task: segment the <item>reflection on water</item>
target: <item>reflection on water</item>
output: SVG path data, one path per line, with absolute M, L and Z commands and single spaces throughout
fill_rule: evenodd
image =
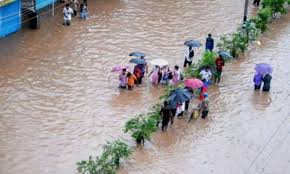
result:
M 240 22 L 243 11 L 243 2 L 238 0 L 220 0 L 192 1 L 188 0 L 172 1 L 139 0 L 133 1 L 100 0 L 89 2 L 90 20 L 84 21 L 75 18 L 71 27 L 62 27 L 61 10 L 54 18 L 46 16 L 39 31 L 24 30 L 0 41 L 0 149 L 0 173 L 10 174 L 23 173 L 21 174 L 55 173 L 68 174 L 75 173 L 75 163 L 80 160 L 99 153 L 102 146 L 106 141 L 119 138 L 129 143 L 136 151 L 133 156 L 123 164 L 120 173 L 191 173 L 221 173 L 225 174 L 240 173 L 246 170 L 252 160 L 275 129 L 282 118 L 288 115 L 289 97 L 288 63 L 290 26 L 289 24 L 290 16 L 287 15 L 274 24 L 270 32 L 260 39 L 261 45 L 255 47 L 244 57 L 229 64 L 223 74 L 221 85 L 210 88 L 211 111 L 207 120 L 197 119 L 188 124 L 186 118 L 178 120 L 165 132 L 154 134 L 153 139 L 142 147 L 137 147 L 129 135 L 122 133 L 122 128 L 126 120 L 134 115 L 145 111 L 158 100 L 163 87 L 152 87 L 146 78 L 143 85 L 131 91 L 122 91 L 117 88 L 117 75 L 109 72 L 115 64 L 125 64 L 129 61 L 128 53 L 134 51 L 143 51 L 148 55 L 148 59 L 157 58 L 167 59 L 172 65 L 182 63 L 184 51 L 183 40 L 194 38 L 202 40 L 210 31 L 216 37 L 225 33 L 231 33 Z M 285 174 L 290 172 L 287 168 L 290 154 L 286 146 L 282 144 L 269 147 L 250 171 L 254 173 L 265 167 L 265 173 Z M 268 94 L 253 92 L 252 79 L 254 63 L 269 62 L 274 66 L 272 91 Z M 286 137 L 287 131 L 282 131 L 277 138 Z M 199 57 L 203 49 L 198 49 L 196 57 Z M 276 148 L 284 150 L 282 155 Z M 272 158 L 267 158 L 267 154 L 271 154 Z M 290 143 L 289 138 L 284 141 Z

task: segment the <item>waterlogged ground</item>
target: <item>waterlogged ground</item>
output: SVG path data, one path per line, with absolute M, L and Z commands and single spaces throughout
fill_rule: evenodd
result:
M 62 27 L 60 10 L 55 17 L 45 16 L 40 31 L 24 30 L 0 41 L 0 174 L 67 174 L 76 173 L 76 162 L 99 153 L 107 140 L 121 139 L 127 142 L 135 151 L 131 158 L 124 162 L 119 172 L 123 174 L 135 174 L 148 173 L 161 174 L 165 173 L 182 174 L 202 173 L 229 174 L 237 173 L 246 174 L 283 174 L 290 173 L 290 145 L 289 78 L 290 15 L 285 16 L 273 23 L 270 30 L 260 39 L 261 45 L 253 44 L 247 54 L 242 58 L 227 65 L 220 86 L 210 88 L 211 111 L 207 120 L 198 119 L 188 124 L 186 118 L 179 120 L 164 133 L 159 132 L 154 135 L 151 141 L 146 143 L 144 148 L 136 147 L 130 136 L 122 133 L 124 122 L 135 114 L 145 111 L 157 100 L 163 88 L 151 86 L 149 80 L 145 80 L 144 85 L 131 92 L 117 90 L 117 75 L 110 72 L 112 66 L 121 63 L 128 63 L 128 53 L 135 50 L 147 53 L 148 59 L 157 58 L 165 58 L 173 65 L 182 63 L 184 51 L 183 43 L 186 39 L 195 38 L 203 40 L 207 33 L 211 32 L 217 39 L 220 35 L 233 32 L 241 20 L 243 9 L 243 1 L 237 0 L 187 0 L 173 1 L 139 0 L 133 1 L 123 0 L 89 1 L 90 19 L 85 22 L 75 18 L 71 27 Z M 274 69 L 271 93 L 267 94 L 253 91 L 252 80 L 254 64 L 264 62 L 272 64 Z M 197 58 L 202 51 L 198 50 Z M 256 12 L 251 8 L 250 12 Z

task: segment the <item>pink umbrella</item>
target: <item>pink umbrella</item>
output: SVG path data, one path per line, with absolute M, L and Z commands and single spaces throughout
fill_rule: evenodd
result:
M 184 81 L 184 85 L 187 87 L 194 88 L 192 89 L 197 89 L 203 86 L 203 82 L 201 80 L 197 79 L 187 79 Z
M 128 70 L 129 68 L 129 66 L 125 65 L 115 65 L 117 66 L 113 67 L 114 68 L 110 71 L 115 72 L 120 72 L 124 69 Z

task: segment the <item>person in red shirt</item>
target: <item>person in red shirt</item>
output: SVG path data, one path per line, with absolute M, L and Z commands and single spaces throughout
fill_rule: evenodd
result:
M 215 79 L 215 83 L 219 83 L 220 81 L 221 76 L 224 64 L 225 64 L 225 62 L 222 56 L 220 54 L 219 57 L 216 58 L 215 62 L 216 70 Z

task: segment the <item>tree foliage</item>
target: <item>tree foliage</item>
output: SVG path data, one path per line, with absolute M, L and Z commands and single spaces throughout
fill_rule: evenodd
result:
M 123 142 L 119 140 L 115 140 L 117 141 L 109 142 L 103 147 L 103 152 L 101 155 L 94 158 L 91 155 L 88 160 L 84 160 L 77 163 L 78 168 L 77 169 L 79 173 L 84 174 L 116 174 L 116 170 L 119 166 L 120 164 L 120 160 L 124 158 L 126 158 L 133 152 L 129 149 L 128 145 Z

